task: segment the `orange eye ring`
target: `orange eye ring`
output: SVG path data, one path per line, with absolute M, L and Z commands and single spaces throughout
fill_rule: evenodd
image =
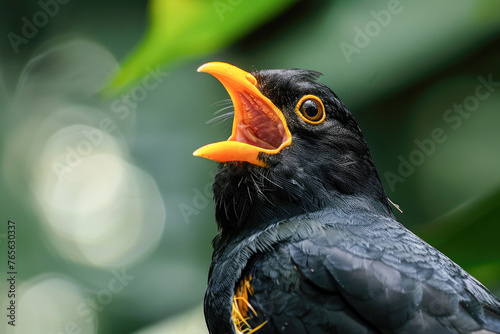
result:
M 295 108 L 295 112 L 298 114 L 301 119 L 311 124 L 320 124 L 325 120 L 326 116 L 325 109 L 323 104 L 321 100 L 317 97 L 313 95 L 305 95 L 300 99 Z

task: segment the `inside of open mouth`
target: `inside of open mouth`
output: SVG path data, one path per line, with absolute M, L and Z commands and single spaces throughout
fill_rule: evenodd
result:
M 241 102 L 241 110 L 237 111 L 234 120 L 237 124 L 231 140 L 233 140 L 266 149 L 274 150 L 279 148 L 287 139 L 283 123 L 275 112 L 261 101 L 249 94 L 239 93 L 239 98 Z

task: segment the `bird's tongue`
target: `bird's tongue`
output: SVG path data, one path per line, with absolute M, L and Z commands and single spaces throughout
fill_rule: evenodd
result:
M 238 124 L 233 128 L 234 132 L 229 139 L 261 148 L 273 150 L 279 148 L 287 139 L 283 125 L 281 121 L 272 110 L 261 103 L 250 94 L 238 93 L 243 109 L 239 111 L 240 115 L 236 115 L 234 120 Z

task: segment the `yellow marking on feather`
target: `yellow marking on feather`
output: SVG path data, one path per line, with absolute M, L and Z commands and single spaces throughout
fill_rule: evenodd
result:
M 250 334 L 254 333 L 265 325 L 268 322 L 266 321 L 254 328 L 252 328 L 248 321 L 250 318 L 248 311 L 250 310 L 256 317 L 258 316 L 256 311 L 251 305 L 248 300 L 249 296 L 253 295 L 254 291 L 252 286 L 249 284 L 252 278 L 251 276 L 240 281 L 236 289 L 233 297 L 232 308 L 232 319 L 235 327 L 235 331 L 239 334 Z

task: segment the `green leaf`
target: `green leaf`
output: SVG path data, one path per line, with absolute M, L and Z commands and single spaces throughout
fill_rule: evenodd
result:
M 171 0 L 149 0 L 149 27 L 142 41 L 104 91 L 105 94 L 115 94 L 121 91 L 146 74 L 148 69 L 179 60 L 204 54 L 215 51 L 228 45 L 273 17 L 297 0 L 277 0 L 273 1 L 261 0 L 246 1 L 242 0 L 185 0 L 181 1 Z
M 500 275 L 500 245 L 498 241 L 500 237 L 500 190 L 497 191 L 484 198 L 463 205 L 435 221 L 416 227 L 415 233 L 458 263 L 485 284 L 498 283 Z

